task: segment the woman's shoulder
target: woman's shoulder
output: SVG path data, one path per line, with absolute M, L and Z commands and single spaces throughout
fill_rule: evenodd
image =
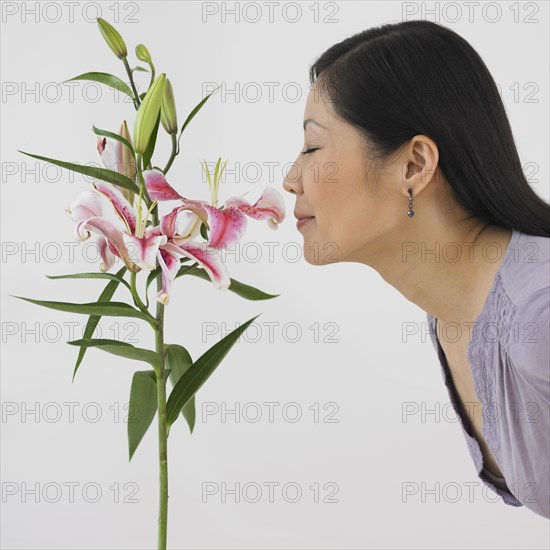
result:
M 548 285 L 529 292 L 527 296 L 515 305 L 515 312 L 509 338 L 508 355 L 515 369 L 534 383 L 539 383 L 538 388 L 542 390 L 548 402 L 550 402 L 550 288 Z
M 549 293 L 550 281 L 550 238 L 541 236 L 531 235 L 514 229 L 500 270 L 499 270 L 503 288 L 512 302 L 519 308 L 527 308 L 532 307 L 534 302 L 539 301 L 544 293 Z
M 507 351 L 509 359 L 514 369 L 540 393 L 546 401 L 550 401 L 550 238 L 530 235 L 516 231 L 516 240 L 510 243 L 508 261 L 502 273 L 503 286 L 513 305 L 514 312 Z

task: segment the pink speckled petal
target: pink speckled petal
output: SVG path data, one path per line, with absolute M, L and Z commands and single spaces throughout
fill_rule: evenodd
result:
M 132 260 L 141 268 L 150 271 L 156 268 L 156 258 L 159 247 L 167 242 L 167 237 L 163 235 L 161 236 L 137 237 L 133 235 L 124 234 L 123 238 Z
M 209 239 L 208 244 L 212 247 L 217 249 L 228 246 L 240 240 L 246 229 L 247 221 L 243 213 L 237 208 L 227 208 L 220 210 L 209 205 L 205 205 L 204 207 L 208 213 L 208 223 L 210 230 L 208 235 Z
M 171 286 L 178 272 L 181 265 L 178 256 L 168 251 L 161 248 L 158 253 L 157 258 L 162 271 L 162 288 L 158 291 L 156 296 L 158 301 L 165 305 L 169 302 Z
M 136 213 L 133 207 L 118 189 L 109 183 L 102 181 L 98 181 L 93 184 L 96 190 L 108 198 L 113 206 L 118 216 L 124 223 L 129 234 L 134 234 L 136 229 Z
M 184 200 L 170 185 L 161 171 L 157 169 L 152 169 L 143 171 L 143 175 L 147 191 L 151 199 L 159 201 L 176 200 Z
M 172 243 L 167 243 L 162 248 L 171 252 L 177 255 L 182 255 L 194 260 L 206 271 L 216 289 L 221 290 L 225 290 L 230 287 L 231 281 L 226 266 L 222 261 L 218 251 L 206 246 L 206 243 L 190 242 L 185 242 L 178 246 Z
M 157 236 L 161 236 L 162 234 L 160 225 L 154 226 L 150 225 L 145 227 L 144 232 L 144 237 Z
M 270 227 L 276 229 L 281 222 L 285 219 L 285 209 L 283 197 L 277 190 L 271 187 L 266 187 L 262 195 L 254 205 L 250 205 L 247 201 L 237 197 L 232 197 L 226 201 L 226 208 L 237 208 L 242 212 L 253 219 L 260 220 L 267 219 Z
M 124 241 L 125 233 L 118 229 L 109 221 L 100 217 L 94 217 L 78 221 L 75 225 L 74 229 L 75 235 L 78 240 L 85 240 L 91 236 L 91 231 L 104 237 L 108 240 L 110 245 L 117 251 L 118 255 L 124 262 L 130 271 L 138 272 L 141 268 L 134 263 L 130 257 Z

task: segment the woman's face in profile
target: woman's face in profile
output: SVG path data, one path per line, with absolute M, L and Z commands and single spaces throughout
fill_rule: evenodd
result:
M 304 237 L 304 257 L 308 263 L 315 265 L 344 261 L 360 261 L 369 256 L 365 246 L 374 241 L 380 243 L 384 234 L 390 234 L 393 227 L 401 222 L 399 216 L 406 222 L 407 202 L 405 185 L 401 183 L 400 162 L 389 165 L 378 171 L 378 183 L 373 182 L 373 171 L 369 172 L 370 165 L 364 156 L 362 136 L 356 128 L 337 117 L 325 92 L 319 93 L 316 80 L 308 95 L 304 115 L 304 146 L 282 184 L 285 190 L 296 195 L 294 213 L 298 217 L 314 216 L 310 220 L 300 224 L 297 229 Z

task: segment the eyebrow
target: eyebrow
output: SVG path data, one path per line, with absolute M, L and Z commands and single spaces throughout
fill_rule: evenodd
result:
M 303 123 L 303 129 L 305 130 L 308 123 L 312 123 L 326 130 L 329 128 L 327 128 L 315 120 L 311 118 L 307 118 L 309 119 L 305 119 Z

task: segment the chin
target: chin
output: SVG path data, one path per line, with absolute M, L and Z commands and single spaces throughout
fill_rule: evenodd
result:
M 303 253 L 305 261 L 309 264 L 316 266 L 333 264 L 342 261 L 338 248 L 334 242 L 309 242 L 306 238 L 304 241 Z

